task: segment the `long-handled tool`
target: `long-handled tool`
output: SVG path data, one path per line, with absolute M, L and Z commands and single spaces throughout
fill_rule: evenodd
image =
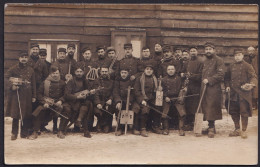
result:
M 228 92 L 228 103 L 227 116 L 227 121 L 228 123 L 228 118 L 230 107 L 230 89 Z
M 166 114 L 164 114 L 164 113 L 160 111 L 155 108 L 148 105 L 145 106 L 153 110 L 162 115 L 164 115 L 168 118 L 171 119 L 171 117 L 170 117 Z
M 206 89 L 206 88 L 207 87 L 205 83 L 203 89 L 200 99 L 199 104 L 197 110 L 195 114 L 194 129 L 194 133 L 197 134 L 201 134 L 202 132 L 202 128 L 203 116 L 204 116 L 202 112 L 201 113 L 199 112 L 201 108 L 201 103 L 203 99 Z
M 184 98 L 189 97 L 199 96 L 201 94 L 193 94 L 191 95 L 183 96 Z M 180 97 L 175 97 L 177 98 L 170 98 L 170 100 L 176 100 Z
M 22 113 L 21 109 L 20 100 L 18 89 L 17 90 L 17 96 L 19 109 L 20 113 L 21 120 L 21 124 L 23 127 L 23 120 Z
M 117 122 L 115 132 L 116 133 L 118 129 L 120 118 L 121 114 L 121 110 L 120 108 L 117 118 Z M 121 100 L 121 104 L 122 106 L 122 102 Z

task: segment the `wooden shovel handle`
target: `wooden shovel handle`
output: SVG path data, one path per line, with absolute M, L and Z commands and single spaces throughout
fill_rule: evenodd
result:
M 199 104 L 197 109 L 196 113 L 198 113 L 200 109 L 202 100 L 204 96 L 206 88 L 207 87 L 205 83 L 204 85 L 201 97 L 200 98 Z

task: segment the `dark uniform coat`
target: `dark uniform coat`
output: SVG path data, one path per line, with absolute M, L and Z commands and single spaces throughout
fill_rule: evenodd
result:
M 10 68 L 7 72 L 7 78 L 13 77 L 25 79 L 31 83 L 23 85 L 18 89 L 19 94 L 21 110 L 23 119 L 28 118 L 31 116 L 32 112 L 32 98 L 36 98 L 36 87 L 35 74 L 33 69 L 29 66 L 28 65 L 24 66 L 20 63 Z M 10 113 L 11 117 L 16 119 L 20 119 L 20 114 L 18 100 L 17 93 L 16 89 L 15 91 L 11 90 L 12 84 L 10 84 L 10 86 L 8 94 L 7 109 L 6 107 L 7 113 Z
M 125 57 L 118 62 L 116 70 L 117 72 L 115 73 L 117 73 L 116 77 L 119 78 L 120 78 L 120 73 L 121 69 L 129 69 L 129 74 L 130 76 L 134 75 L 136 77 L 138 76 L 137 71 L 138 59 L 132 56 L 128 57 Z
M 48 77 L 49 73 L 48 65 L 45 62 L 45 61 L 37 57 L 31 56 L 30 57 L 28 60 L 28 63 L 27 64 L 32 68 L 33 68 L 35 75 L 36 85 L 37 90 L 38 88 L 43 81 Z
M 167 76 L 167 69 L 168 65 L 174 65 L 176 70 L 175 74 L 176 73 L 178 76 L 181 71 L 181 66 L 180 61 L 176 59 L 173 57 L 170 58 L 166 59 L 166 58 L 162 60 L 162 62 L 159 66 L 159 68 L 157 74 L 159 76 L 163 76 L 161 77 Z
M 173 98 L 174 97 L 178 97 L 182 84 L 181 79 L 178 75 L 174 74 L 176 75 L 171 76 L 167 75 L 162 79 L 162 85 L 164 98 L 165 100 L 165 97 Z
M 106 101 L 110 99 L 113 100 L 113 91 L 114 81 L 110 79 L 97 78 L 99 79 L 95 80 L 97 86 L 98 84 L 100 88 L 101 87 L 105 87 L 104 88 L 96 93 L 94 99 L 94 103 L 95 105 L 100 104 L 103 106 L 106 102 Z
M 231 101 L 236 101 L 238 100 L 238 96 L 243 99 L 247 101 L 250 107 L 249 116 L 252 116 L 252 91 L 246 91 L 242 89 L 240 87 L 246 83 L 252 83 L 256 85 L 257 85 L 257 77 L 252 66 L 246 62 L 244 61 L 241 62 L 239 62 L 231 64 L 229 69 L 228 70 L 228 77 L 226 82 L 225 80 L 226 87 L 230 87 L 231 89 L 230 95 Z
M 202 72 L 202 80 L 207 79 L 208 79 L 209 82 L 208 82 L 207 86 L 201 106 L 202 111 L 204 114 L 204 119 L 209 120 L 217 120 L 222 119 L 222 112 L 221 107 L 222 109 L 221 102 L 221 82 L 223 82 L 224 78 L 224 64 L 222 59 L 216 55 L 213 55 L 212 58 L 208 58 L 205 60 Z M 200 88 L 203 89 L 203 87 Z
M 198 58 L 192 58 L 188 63 L 187 68 L 187 72 L 191 73 L 190 74 L 189 81 L 187 88 L 187 95 L 199 94 L 200 92 L 201 84 L 201 80 L 203 64 L 196 59 Z M 190 113 L 195 114 L 196 110 L 198 106 L 199 100 L 199 96 L 195 96 L 193 97 L 189 97 L 185 99 L 186 109 L 187 113 Z
M 113 97 L 115 104 L 119 103 L 121 101 L 125 101 L 126 103 L 127 99 L 128 87 L 131 86 L 129 87 L 133 88 L 134 84 L 134 82 L 129 79 L 129 77 L 125 79 L 120 78 L 122 79 L 117 80 L 114 82 Z M 132 90 L 130 92 L 130 102 L 131 104 L 134 100 L 134 93 L 133 95 L 134 91 Z
M 245 55 L 244 60 L 248 63 L 252 65 L 255 72 L 258 77 L 258 58 L 257 54 L 256 56 L 252 58 L 248 55 Z M 253 90 L 253 98 L 258 98 L 258 84 Z

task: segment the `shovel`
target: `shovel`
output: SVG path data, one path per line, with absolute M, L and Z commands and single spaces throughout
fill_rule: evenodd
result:
M 204 96 L 205 91 L 206 89 L 206 85 L 204 85 L 201 97 L 200 98 L 199 104 L 197 110 L 195 114 L 194 128 L 194 132 L 196 135 L 200 135 L 202 134 L 202 130 L 203 116 L 204 116 L 202 112 L 200 112 L 201 110 L 201 103 Z

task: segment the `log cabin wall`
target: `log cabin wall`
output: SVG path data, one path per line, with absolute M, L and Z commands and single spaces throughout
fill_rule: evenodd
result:
M 31 39 L 75 39 L 80 40 L 80 48 L 87 46 L 91 47 L 93 52 L 95 52 L 95 47 L 100 44 L 110 46 L 111 42 L 111 28 L 138 28 L 145 29 L 146 33 L 146 43 L 153 51 L 153 47 L 156 42 L 181 46 L 185 48 L 191 45 L 198 45 L 203 53 L 202 45 L 207 41 L 215 43 L 217 47 L 217 51 L 220 56 L 233 54 L 234 48 L 245 48 L 251 45 L 255 46 L 258 45 L 258 5 L 252 5 L 178 5 L 174 4 L 140 5 L 120 5 L 106 4 L 107 5 L 90 4 L 8 4 L 5 9 L 4 36 L 4 43 L 5 71 L 17 62 L 17 55 L 19 51 L 28 49 L 28 41 Z

